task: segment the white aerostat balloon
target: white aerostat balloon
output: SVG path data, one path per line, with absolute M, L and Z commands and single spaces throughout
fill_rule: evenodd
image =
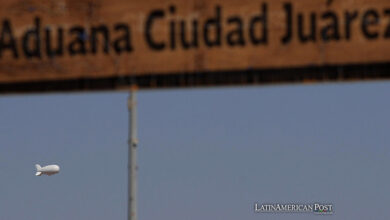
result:
M 37 176 L 41 176 L 42 174 L 50 176 L 51 175 L 57 174 L 60 170 L 60 167 L 57 165 L 49 165 L 42 167 L 38 164 L 36 164 L 35 167 L 36 167 L 36 171 L 35 175 Z

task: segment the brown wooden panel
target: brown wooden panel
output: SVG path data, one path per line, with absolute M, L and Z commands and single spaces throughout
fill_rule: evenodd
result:
M 191 81 L 184 83 L 167 83 L 170 78 L 183 78 L 199 77 L 208 78 L 207 83 L 193 83 L 199 85 L 250 84 L 251 80 L 239 80 L 242 73 L 242 79 L 254 74 L 258 80 L 266 72 L 267 76 L 278 80 L 264 80 L 265 83 L 313 80 L 320 81 L 332 78 L 332 74 L 342 74 L 341 78 L 350 79 L 345 74 L 353 75 L 353 79 L 367 79 L 388 78 L 390 58 L 390 1 L 386 0 L 240 0 L 147 0 L 140 1 L 118 0 L 0 0 L 0 91 L 11 91 L 14 86 L 39 85 L 47 87 L 34 90 L 57 90 L 51 86 L 69 82 L 79 83 L 86 82 L 106 81 L 100 89 L 116 89 L 135 79 L 151 80 L 144 83 L 144 88 L 161 87 L 159 83 L 154 83 L 153 79 L 158 78 L 166 86 L 191 85 Z M 228 77 L 235 80 L 223 79 L 223 72 Z M 81 85 L 79 89 L 89 88 Z M 364 68 L 364 72 L 356 67 Z M 288 76 L 281 73 L 288 72 Z

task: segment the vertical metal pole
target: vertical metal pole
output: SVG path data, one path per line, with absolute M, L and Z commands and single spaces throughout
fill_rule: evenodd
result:
M 136 104 L 137 106 L 136 99 L 136 92 L 134 88 L 130 93 L 128 100 L 129 120 L 129 129 L 128 152 L 128 220 L 137 220 L 137 172 L 136 153 L 138 141 L 137 138 L 137 124 L 136 117 L 137 119 Z

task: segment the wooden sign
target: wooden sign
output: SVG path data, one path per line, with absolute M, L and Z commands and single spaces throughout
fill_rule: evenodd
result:
M 248 84 L 337 80 L 388 79 L 390 74 L 390 1 L 386 0 L 194 0 L 145 0 L 141 1 L 117 0 L 0 0 L 0 92 L 25 92 L 112 89 L 126 88 L 132 83 L 144 88 L 240 84 Z

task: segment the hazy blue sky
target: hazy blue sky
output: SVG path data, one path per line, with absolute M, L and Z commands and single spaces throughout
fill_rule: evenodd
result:
M 139 220 L 157 219 L 161 220 L 182 219 L 188 220 L 287 219 L 363 219 L 388 220 L 390 199 L 390 82 L 372 82 L 368 83 L 356 83 L 280 86 L 148 91 L 138 92 L 139 116 Z M 124 92 L 107 93 L 82 93 L 16 96 L 0 96 L 0 220 L 13 220 L 126 219 L 127 191 L 127 136 L 128 116 L 126 102 L 128 94 Z M 333 203 L 335 212 L 332 216 L 319 216 L 311 214 L 266 214 L 254 213 L 253 202 L 295 202 L 299 203 L 322 202 Z M 43 165 L 55 163 L 61 165 L 61 172 L 54 176 L 34 176 L 36 163 Z

